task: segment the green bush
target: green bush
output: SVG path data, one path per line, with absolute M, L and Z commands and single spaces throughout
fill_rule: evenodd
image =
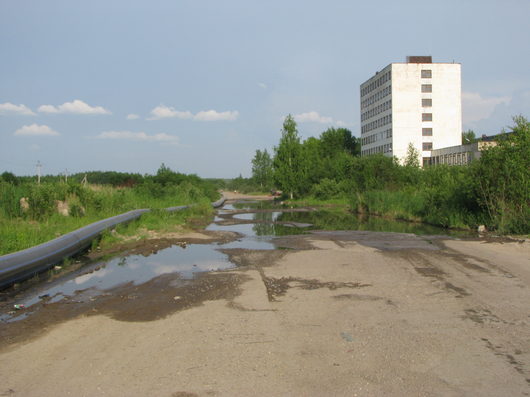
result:
M 320 181 L 320 183 L 313 186 L 312 191 L 313 196 L 317 199 L 324 200 L 335 198 L 341 195 L 341 188 L 335 180 L 325 178 Z

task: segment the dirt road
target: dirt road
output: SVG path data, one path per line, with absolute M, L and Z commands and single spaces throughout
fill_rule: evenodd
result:
M 264 251 L 230 250 L 231 259 L 241 266 L 234 270 L 205 274 L 194 285 L 176 285 L 173 275 L 165 275 L 144 286 L 126 286 L 113 294 L 91 301 L 47 305 L 28 319 L 0 326 L 0 395 L 27 396 L 333 396 L 464 396 L 530 396 L 530 242 L 461 241 L 401 234 L 360 232 L 319 232 L 282 238 L 276 243 L 284 249 Z

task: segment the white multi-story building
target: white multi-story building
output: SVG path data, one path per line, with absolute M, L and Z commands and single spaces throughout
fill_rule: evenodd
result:
M 421 164 L 427 164 L 431 155 L 431 150 L 460 145 L 462 129 L 461 104 L 461 65 L 453 63 L 432 63 L 431 56 L 407 57 L 407 63 L 392 63 L 360 85 L 361 103 L 361 155 L 381 153 L 404 160 L 410 142 L 422 156 Z

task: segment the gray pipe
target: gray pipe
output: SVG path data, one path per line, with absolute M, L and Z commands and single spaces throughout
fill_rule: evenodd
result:
M 49 268 L 55 264 L 63 261 L 63 260 L 76 254 L 90 246 L 93 240 L 100 235 L 103 231 L 113 228 L 119 224 L 126 223 L 138 218 L 143 214 L 150 211 L 150 209 L 138 209 L 93 223 L 45 243 L 23 250 L 6 255 L 0 256 L 0 289 L 16 282 L 30 278 L 34 275 Z M 189 205 L 180 206 L 165 208 L 170 212 L 183 210 L 189 208 Z M 211 204 L 214 208 L 218 208 L 224 204 L 226 198 L 222 197 L 221 199 Z

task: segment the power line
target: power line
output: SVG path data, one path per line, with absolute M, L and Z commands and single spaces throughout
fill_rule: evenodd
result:
M 41 174 L 42 164 L 41 165 L 40 161 L 37 161 L 36 168 L 37 169 L 38 183 L 40 185 Z

